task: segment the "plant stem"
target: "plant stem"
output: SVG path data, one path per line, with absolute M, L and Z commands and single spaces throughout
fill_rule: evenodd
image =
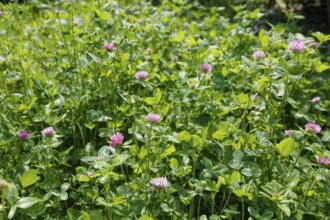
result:
M 307 138 L 305 138 L 305 140 L 302 146 L 296 159 L 293 165 L 291 170 L 288 175 L 289 177 L 293 171 L 295 167 L 297 162 L 298 162 L 298 158 L 299 159 L 303 149 L 304 149 L 304 147 L 307 141 Z

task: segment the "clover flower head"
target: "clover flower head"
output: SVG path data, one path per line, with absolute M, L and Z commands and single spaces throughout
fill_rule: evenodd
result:
M 286 130 L 285 129 L 284 134 L 289 136 L 293 134 L 294 133 L 290 130 Z
M 212 70 L 212 68 L 210 64 L 206 63 L 205 63 L 203 64 L 202 64 L 200 68 L 202 72 L 211 72 Z
M 157 177 L 159 178 L 154 178 L 149 182 L 151 183 L 154 190 L 160 190 L 165 189 L 169 187 L 169 182 L 166 177 Z
M 313 42 L 309 45 L 313 48 L 316 48 L 320 45 L 318 43 L 314 42 Z
M 321 99 L 319 96 L 317 96 L 315 97 L 311 100 L 313 103 L 319 102 Z
M 265 53 L 262 51 L 255 51 L 253 54 L 253 58 L 256 59 L 261 59 L 265 57 Z
M 317 163 L 321 165 L 325 165 L 329 164 L 329 160 L 326 158 L 322 156 L 321 156 L 317 158 Z
M 147 119 L 149 122 L 156 123 L 160 121 L 160 115 L 154 113 L 150 113 L 147 115 Z
M 21 130 L 23 131 L 20 131 L 18 135 L 19 135 L 20 139 L 25 140 L 27 140 L 29 136 L 28 132 L 25 130 Z
M 112 147 L 116 147 L 122 144 L 124 139 L 124 136 L 120 133 L 119 132 L 115 133 L 115 134 L 111 136 L 111 145 Z
M 318 124 L 310 122 L 308 122 L 305 126 L 305 130 L 308 132 L 314 133 L 318 133 L 321 132 L 321 126 Z
M 288 49 L 294 52 L 300 52 L 304 50 L 305 49 L 304 42 L 301 40 L 294 40 L 290 42 Z
M 113 43 L 105 43 L 103 46 L 103 48 L 109 51 L 112 51 L 116 49 Z
M 148 78 L 148 76 L 149 76 L 147 71 L 140 71 L 135 74 L 135 78 L 139 79 L 143 79 L 144 80 Z
M 54 128 L 51 126 L 48 127 L 42 130 L 42 136 L 46 137 L 50 137 L 54 136 L 55 132 Z

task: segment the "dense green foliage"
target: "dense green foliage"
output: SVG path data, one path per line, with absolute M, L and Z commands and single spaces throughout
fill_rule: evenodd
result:
M 0 101 L 0 190 L 1 196 L 0 219 L 138 219 L 142 220 L 159 219 L 326 219 L 330 214 L 330 174 L 328 162 L 330 158 L 329 65 L 321 56 L 318 49 L 330 40 L 330 36 L 318 32 L 308 36 L 293 32 L 289 23 L 282 25 L 268 25 L 266 30 L 259 27 L 262 16 L 259 9 L 250 11 L 239 5 L 232 8 L 235 14 L 233 18 L 226 17 L 226 7 L 205 7 L 196 3 L 182 0 L 164 1 L 157 7 L 141 1 L 85 1 L 67 0 L 51 2 L 33 0 L 30 4 L 10 4 L 0 6 L 3 14 L 0 18 Z M 166 177 L 170 184 L 157 185 L 155 177 Z M 288 13 L 289 22 L 299 17 L 292 13 Z M 156 116 L 146 118 L 149 113 L 160 114 L 160 122 Z M 138 71 L 145 79 L 135 77 Z M 292 40 L 301 40 L 295 46 Z M 118 133 L 124 136 L 123 144 Z

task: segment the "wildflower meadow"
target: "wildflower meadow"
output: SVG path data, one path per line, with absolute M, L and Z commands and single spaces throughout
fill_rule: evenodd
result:
M 157 5 L 153 1 L 123 0 L 32 0 L 25 3 L 14 1 L 0 5 L 0 196 L 0 219 L 81 220 L 171 220 L 213 220 L 228 219 L 271 220 L 330 219 L 330 205 L 330 66 L 329 47 L 330 35 L 316 31 L 302 33 L 295 22 L 302 17 L 294 11 L 285 12 L 285 22 L 271 23 L 265 11 L 242 4 L 218 6 L 206 6 L 195 0 L 160 0 Z

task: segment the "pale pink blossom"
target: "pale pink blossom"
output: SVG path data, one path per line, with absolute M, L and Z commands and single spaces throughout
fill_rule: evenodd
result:
M 115 134 L 111 136 L 111 145 L 112 147 L 116 147 L 122 144 L 124 139 L 124 136 L 120 133 L 119 132 L 115 133 Z
M 310 45 L 311 47 L 316 48 L 320 45 L 319 44 L 315 42 L 312 42 Z
M 155 123 L 160 121 L 160 115 L 152 113 L 150 113 L 147 115 L 147 119 L 150 123 L 151 122 Z
M 42 130 L 42 136 L 46 137 L 50 137 L 54 136 L 55 132 L 54 128 L 51 126 L 48 127 Z
M 294 133 L 290 130 L 286 130 L 285 129 L 284 134 L 289 136 L 293 134 Z
M 329 160 L 326 158 L 322 156 L 320 157 L 318 157 L 317 160 L 318 164 L 322 165 L 326 165 L 329 164 Z
M 304 42 L 301 40 L 294 40 L 290 42 L 288 49 L 294 52 L 300 52 L 304 50 L 305 49 Z
M 210 64 L 206 63 L 205 63 L 203 64 L 202 64 L 200 68 L 202 70 L 200 71 L 207 72 L 211 72 L 212 70 L 212 68 Z
M 137 79 L 143 79 L 144 80 L 148 78 L 148 72 L 146 71 L 140 71 L 136 73 L 135 76 Z
M 103 46 L 103 48 L 109 51 L 112 51 L 116 49 L 113 43 L 105 43 Z
M 313 103 L 319 102 L 321 99 L 319 96 L 317 96 L 315 97 L 311 100 Z
M 155 178 L 150 181 L 150 183 L 151 183 L 154 190 L 160 190 L 165 189 L 169 187 L 169 182 L 166 177 L 157 177 L 159 178 Z
M 261 59 L 265 57 L 265 53 L 262 51 L 255 51 L 253 54 L 253 58 L 256 59 Z
M 305 130 L 308 132 L 314 133 L 318 133 L 321 132 L 321 126 L 318 124 L 310 122 L 308 122 L 305 126 Z

